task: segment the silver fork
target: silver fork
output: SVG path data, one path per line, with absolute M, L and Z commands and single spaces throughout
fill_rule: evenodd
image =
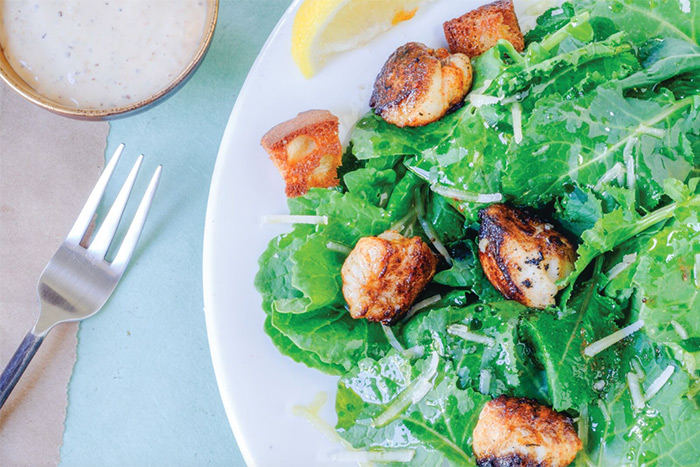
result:
M 91 316 L 101 309 L 111 295 L 122 276 L 134 251 L 143 227 L 160 178 L 162 166 L 158 166 L 148 186 L 122 242 L 113 260 L 109 263 L 105 258 L 113 240 L 142 162 L 143 156 L 138 157 L 102 224 L 88 245 L 92 220 L 124 148 L 123 143 L 117 149 L 97 182 L 69 233 L 43 271 L 37 285 L 41 311 L 36 324 L 27 334 L 0 376 L 0 410 L 48 333 L 57 324 L 82 320 Z

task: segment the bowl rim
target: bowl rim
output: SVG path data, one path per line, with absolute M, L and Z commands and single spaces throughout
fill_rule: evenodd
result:
M 198 47 L 193 57 L 177 76 L 173 79 L 163 88 L 146 98 L 124 106 L 114 107 L 103 109 L 78 108 L 65 106 L 46 97 L 34 89 L 22 79 L 9 62 L 4 53 L 4 49 L 0 43 L 0 78 L 12 89 L 26 99 L 38 106 L 57 114 L 73 118 L 87 120 L 107 120 L 124 116 L 142 111 L 162 101 L 164 97 L 180 87 L 199 65 L 206 54 L 211 43 L 218 18 L 219 0 L 206 0 L 207 9 L 204 30 Z

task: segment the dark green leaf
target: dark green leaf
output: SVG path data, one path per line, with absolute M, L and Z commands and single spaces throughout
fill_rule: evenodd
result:
M 561 313 L 557 316 L 548 312 L 538 312 L 523 323 L 524 332 L 535 348 L 535 355 L 546 369 L 548 386 L 555 410 L 577 410 L 581 405 L 590 403 L 598 394 L 592 385 L 597 381 L 602 380 L 609 383 L 618 377 L 617 370 L 619 358 L 614 349 L 610 348 L 591 358 L 584 355 L 584 347 L 612 333 L 618 329 L 615 321 L 621 317 L 621 311 L 616 302 L 599 294 L 597 288 L 597 283 L 592 281 L 584 286 L 570 304 L 570 313 Z

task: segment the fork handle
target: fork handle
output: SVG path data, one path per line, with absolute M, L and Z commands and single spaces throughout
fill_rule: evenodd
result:
M 25 337 L 0 376 L 0 409 L 1 409 L 38 349 L 44 340 L 45 334 L 36 334 L 31 330 Z

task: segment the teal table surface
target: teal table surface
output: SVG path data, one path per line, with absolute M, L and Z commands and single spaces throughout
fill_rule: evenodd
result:
M 158 164 L 164 165 L 161 185 L 135 258 L 112 299 L 99 314 L 80 325 L 77 361 L 70 385 L 60 466 L 155 465 L 244 465 L 223 408 L 212 367 L 206 333 L 202 289 L 202 256 L 204 223 L 209 186 L 221 137 L 238 93 L 251 66 L 270 32 L 291 2 L 287 0 L 222 0 L 213 43 L 202 65 L 186 85 L 164 103 L 146 112 L 111 122 L 107 152 L 110 156 L 119 143 L 127 144 L 121 168 L 124 172 L 139 153 L 145 154 L 144 173 L 151 173 Z

